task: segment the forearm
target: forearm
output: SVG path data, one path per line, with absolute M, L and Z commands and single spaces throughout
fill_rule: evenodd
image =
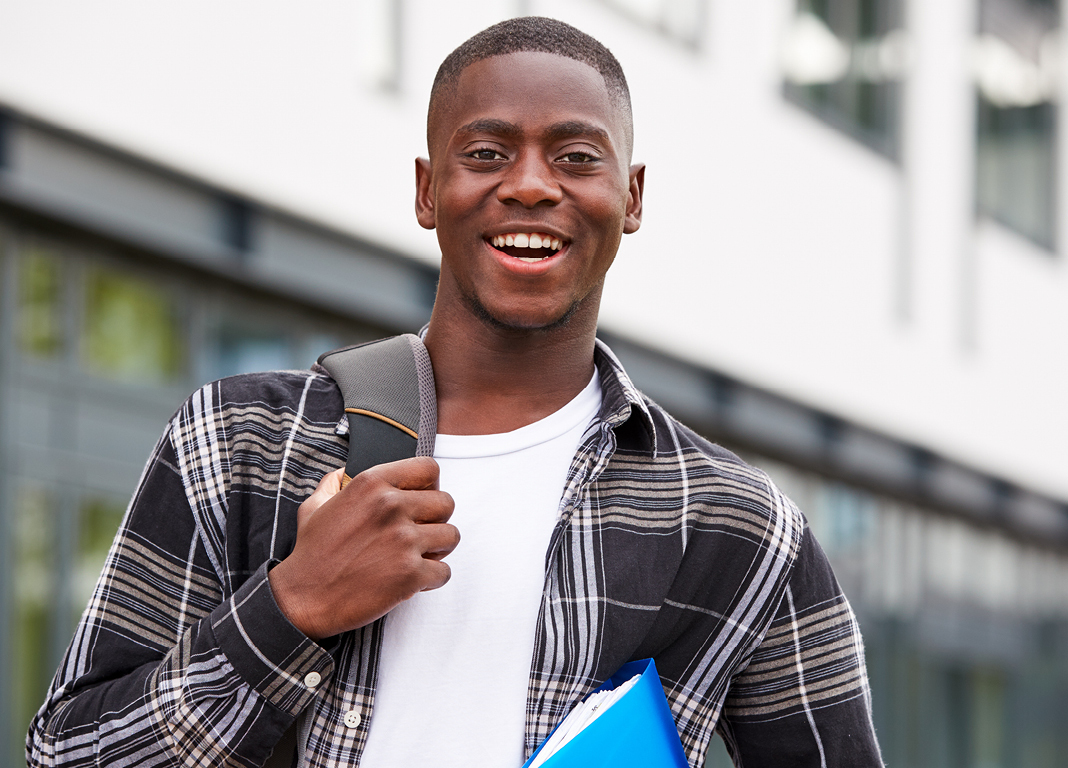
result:
M 186 492 L 187 482 L 167 433 L 154 450 L 93 595 L 40 712 L 32 721 L 27 741 L 27 759 L 31 766 L 200 765 L 260 765 L 286 727 L 316 694 L 303 683 L 308 672 L 316 671 L 325 683 L 333 669 L 329 655 L 290 624 L 273 601 L 264 565 L 230 595 L 225 580 L 235 578 L 216 569 L 203 544 L 203 528 Z
M 263 569 L 230 598 L 184 632 L 174 647 L 156 662 L 143 664 L 118 677 L 93 683 L 89 677 L 58 680 L 47 704 L 32 722 L 26 754 L 30 766 L 205 765 L 261 766 L 285 729 L 311 701 L 317 688 L 325 684 L 333 670 L 331 657 L 286 622 L 271 599 Z M 130 641 L 98 642 L 93 653 L 112 656 Z M 313 671 L 324 681 L 312 688 L 304 682 Z

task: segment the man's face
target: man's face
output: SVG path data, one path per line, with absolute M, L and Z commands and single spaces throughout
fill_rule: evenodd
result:
M 430 119 L 430 161 L 417 160 L 417 216 L 422 227 L 436 228 L 443 259 L 438 299 L 450 311 L 462 311 L 496 327 L 518 329 L 553 328 L 580 313 L 595 323 L 603 279 L 615 256 L 622 234 L 636 231 L 640 223 L 643 167 L 628 168 L 627 115 L 610 95 L 600 74 L 588 65 L 554 54 L 526 52 L 488 58 L 470 65 L 461 74 L 452 92 L 443 92 Z

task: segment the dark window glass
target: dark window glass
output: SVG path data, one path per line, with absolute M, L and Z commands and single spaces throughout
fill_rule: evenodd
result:
M 89 499 L 81 505 L 78 523 L 78 539 L 72 578 L 71 603 L 76 621 L 88 603 L 105 561 L 112 542 L 121 522 L 125 510 L 121 503 L 103 499 Z
M 56 254 L 44 248 L 33 246 L 24 251 L 18 265 L 18 289 L 17 344 L 22 353 L 35 358 L 54 358 L 63 351 L 63 307 L 61 262 Z
M 295 368 L 294 358 L 291 340 L 284 332 L 264 326 L 257 329 L 240 326 L 228 325 L 220 329 L 215 340 L 215 354 L 210 366 L 209 374 L 213 379 L 244 373 Z
M 974 46 L 974 67 L 977 89 L 977 143 L 976 196 L 978 212 L 999 221 L 1045 247 L 1053 248 L 1055 227 L 1057 109 L 1054 102 L 1057 86 L 1059 13 L 1053 0 L 980 0 L 979 35 Z
M 798 0 L 795 15 L 786 39 L 783 54 L 786 96 L 830 123 L 893 159 L 897 157 L 901 81 L 907 64 L 907 41 L 901 25 L 901 6 L 899 0 Z
M 45 490 L 35 486 L 23 485 L 16 494 L 12 529 L 13 583 L 13 615 L 6 631 L 10 632 L 12 655 L 10 669 L 14 686 L 12 694 L 14 722 L 5 725 L 12 728 L 12 743 L 19 744 L 23 741 L 30 719 L 42 702 L 56 662 L 50 655 L 54 625 L 54 608 L 57 590 L 55 551 L 56 547 L 56 510 L 53 497 Z
M 82 358 L 85 365 L 92 372 L 114 379 L 156 384 L 174 381 L 183 374 L 186 354 L 184 334 L 175 302 L 169 294 L 158 285 L 108 269 L 94 267 L 88 271 L 85 283 L 85 310 L 82 328 Z

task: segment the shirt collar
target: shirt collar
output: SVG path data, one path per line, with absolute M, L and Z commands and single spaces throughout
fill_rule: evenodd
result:
M 628 447 L 650 453 L 654 459 L 658 455 L 657 436 L 654 421 L 645 399 L 630 379 L 619 360 L 608 346 L 601 339 L 595 339 L 595 360 L 601 379 L 603 401 L 599 418 L 613 428 L 621 447 Z
M 607 344 L 598 338 L 595 342 L 594 358 L 601 380 L 603 398 L 599 419 L 612 427 L 621 445 L 647 452 L 655 459 L 658 454 L 657 437 L 654 421 L 644 397 L 634 385 L 620 362 Z M 337 434 L 348 434 L 348 418 L 342 418 L 337 427 Z M 430 324 L 425 324 L 418 333 L 419 338 L 424 340 Z

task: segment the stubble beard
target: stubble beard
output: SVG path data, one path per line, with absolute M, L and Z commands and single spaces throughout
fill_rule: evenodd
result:
M 582 299 L 577 299 L 557 318 L 547 323 L 537 324 L 524 324 L 506 321 L 494 316 L 474 292 L 461 291 L 461 295 L 465 304 L 475 317 L 494 331 L 512 333 L 547 333 L 567 326 L 582 304 Z

